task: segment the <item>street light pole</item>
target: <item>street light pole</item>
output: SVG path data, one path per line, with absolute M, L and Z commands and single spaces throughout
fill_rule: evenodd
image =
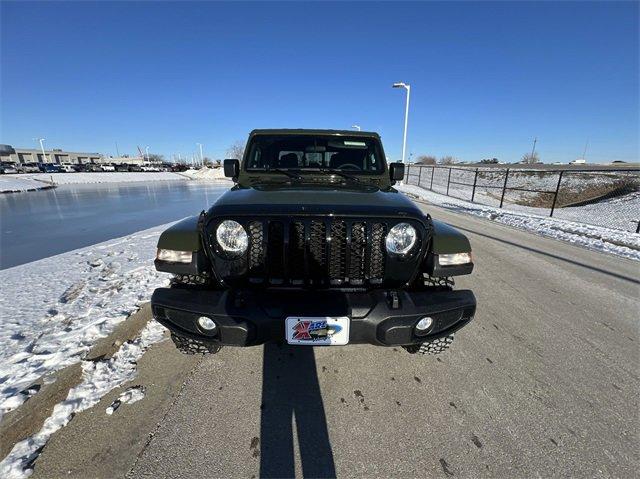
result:
M 407 93 L 406 96 L 405 117 L 404 120 L 403 145 L 402 150 L 402 163 L 405 163 L 406 145 L 407 132 L 408 124 L 408 119 L 410 96 L 410 85 L 403 82 L 398 82 L 393 84 L 393 88 L 405 88 Z
M 204 146 L 200 143 L 195 143 L 199 146 L 200 154 L 200 162 L 202 167 L 204 165 L 203 160 L 203 150 L 202 146 Z
M 356 129 L 357 131 L 361 131 L 361 127 L 359 125 L 355 124 L 351 126 L 353 127 L 352 128 Z
M 149 163 L 149 155 L 148 150 L 149 152 L 149 146 L 147 146 L 145 147 L 146 157 L 146 162 Z
M 39 142 L 42 153 L 43 159 L 43 163 L 45 163 L 45 161 L 50 163 L 45 153 L 44 147 L 43 146 L 43 142 L 46 140 L 43 138 L 34 138 L 34 140 Z

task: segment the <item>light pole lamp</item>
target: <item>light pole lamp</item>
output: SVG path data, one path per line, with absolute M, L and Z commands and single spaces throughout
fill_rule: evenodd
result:
M 406 144 L 408 121 L 409 106 L 410 96 L 410 85 L 403 82 L 398 82 L 393 84 L 393 88 L 402 88 L 406 89 L 406 104 L 405 109 L 404 128 L 403 137 L 402 158 L 402 162 L 405 162 Z
M 351 126 L 353 127 L 352 128 L 356 129 L 357 131 L 361 131 L 361 129 L 360 125 L 355 124 Z

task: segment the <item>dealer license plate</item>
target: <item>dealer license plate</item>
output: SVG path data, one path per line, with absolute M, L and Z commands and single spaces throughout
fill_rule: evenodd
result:
M 350 321 L 348 317 L 301 317 L 293 316 L 286 318 L 286 339 L 289 344 L 304 345 L 344 345 L 348 343 L 349 339 L 349 331 Z

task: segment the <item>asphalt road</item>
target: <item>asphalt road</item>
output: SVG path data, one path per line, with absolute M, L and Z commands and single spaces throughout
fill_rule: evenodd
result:
M 640 465 L 639 431 L 640 295 L 638 263 L 592 252 L 485 221 L 429 207 L 433 215 L 464 230 L 471 239 L 476 261 L 474 275 L 458 280 L 458 287 L 474 289 L 479 303 L 476 319 L 458 334 L 451 350 L 437 358 L 412 356 L 400 349 L 359 346 L 327 348 L 287 347 L 226 348 L 216 355 L 198 358 L 180 356 L 167 340 L 155 346 L 141 359 L 135 383 L 146 386 L 146 398 L 136 403 L 123 405 L 110 417 L 104 411 L 121 390 L 113 391 L 92 409 L 80 414 L 52 438 L 35 465 L 35 477 L 293 477 L 530 477 L 534 476 L 635 477 Z

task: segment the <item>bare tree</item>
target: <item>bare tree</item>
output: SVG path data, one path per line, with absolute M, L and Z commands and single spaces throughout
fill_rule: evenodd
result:
M 434 165 L 438 162 L 437 161 L 435 157 L 431 155 L 422 155 L 418 156 L 415 163 L 417 164 L 430 165 Z
M 244 152 L 244 143 L 240 141 L 236 141 L 228 148 L 226 154 L 227 158 L 234 159 L 242 159 Z
M 455 163 L 456 163 L 456 159 L 452 156 L 444 156 L 440 158 L 439 163 L 443 165 L 451 165 Z
M 204 156 L 203 161 L 204 166 L 209 167 L 213 167 L 213 162 L 210 157 L 205 157 Z
M 540 163 L 540 160 L 537 152 L 533 152 L 535 153 L 528 153 L 522 156 L 521 163 L 526 164 L 533 164 Z

